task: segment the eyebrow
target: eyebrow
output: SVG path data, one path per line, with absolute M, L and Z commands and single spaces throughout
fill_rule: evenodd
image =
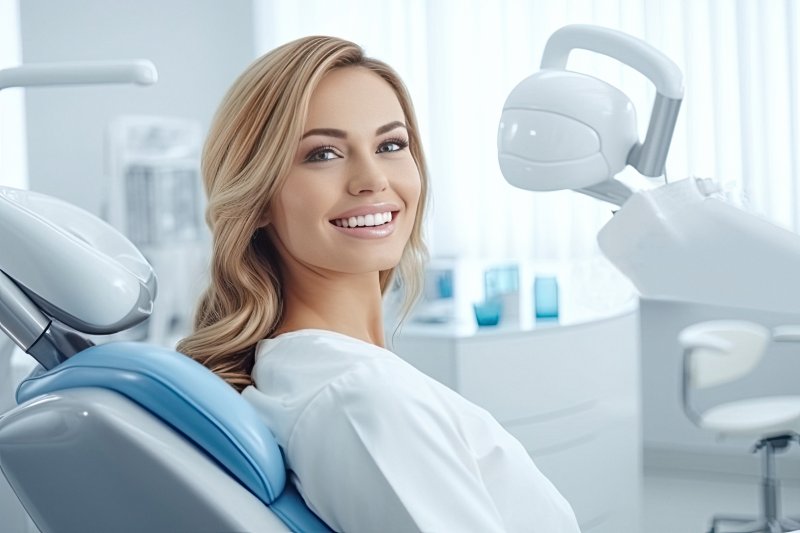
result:
M 312 135 L 322 135 L 340 138 L 347 138 L 347 133 L 342 130 L 331 128 L 319 128 L 315 129 L 308 130 L 302 137 L 301 140 Z M 380 135 L 399 127 L 408 128 L 402 121 L 393 121 L 377 129 L 375 135 Z

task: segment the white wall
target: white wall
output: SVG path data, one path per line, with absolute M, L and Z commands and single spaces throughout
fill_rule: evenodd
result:
M 27 175 L 26 152 L 24 134 L 24 93 L 22 88 L 11 88 L 0 91 L 0 152 L 0 185 L 22 188 L 27 187 Z M 21 48 L 19 26 L 19 7 L 18 0 L 0 0 L 0 69 L 15 67 L 21 63 Z
M 251 0 L 130 0 L 110 2 L 103 0 L 24 0 L 20 6 L 23 61 L 27 63 L 78 60 L 100 60 L 146 58 L 154 62 L 159 72 L 159 83 L 150 87 L 114 86 L 39 88 L 28 89 L 26 95 L 29 185 L 32 190 L 56 196 L 101 215 L 104 190 L 104 135 L 108 122 L 118 114 L 158 114 L 199 120 L 205 131 L 222 96 L 234 79 L 254 58 Z

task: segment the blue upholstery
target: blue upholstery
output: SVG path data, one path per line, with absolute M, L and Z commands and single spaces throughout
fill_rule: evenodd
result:
M 288 482 L 284 491 L 269 508 L 295 533 L 332 533 L 334 532 L 312 512 L 309 510 L 301 496 L 293 484 Z
M 205 367 L 187 356 L 161 347 L 140 343 L 118 342 L 90 347 L 49 371 L 32 375 L 21 383 L 17 391 L 17 401 L 21 403 L 44 394 L 68 388 L 97 387 L 113 390 L 127 397 L 160 418 L 208 453 L 243 485 L 271 508 L 293 532 L 332 531 L 310 511 L 291 483 L 286 483 L 286 473 L 280 450 L 273 436 L 250 404 L 231 387 Z

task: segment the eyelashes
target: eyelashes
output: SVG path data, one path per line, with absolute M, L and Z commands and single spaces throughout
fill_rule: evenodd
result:
M 400 147 L 398 149 L 392 151 L 400 151 L 406 148 L 409 144 L 408 140 L 398 137 L 396 138 L 390 138 L 383 142 L 380 146 L 383 146 L 387 144 L 396 144 Z
M 409 146 L 409 142 L 406 138 L 397 137 L 387 139 L 379 145 L 379 149 L 377 153 L 390 153 L 399 152 L 405 149 Z M 314 148 L 309 152 L 305 159 L 305 162 L 314 163 L 324 162 L 332 160 L 334 158 L 327 158 L 319 159 L 317 156 L 331 152 L 335 152 L 336 148 L 331 145 L 322 145 Z M 382 147 L 393 144 L 398 145 L 397 149 L 385 151 L 381 150 Z
M 305 160 L 307 162 L 321 162 L 329 160 L 328 158 L 324 159 L 314 159 L 316 156 L 321 155 L 327 152 L 332 152 L 334 149 L 334 147 L 329 145 L 323 145 L 313 149 L 306 157 Z

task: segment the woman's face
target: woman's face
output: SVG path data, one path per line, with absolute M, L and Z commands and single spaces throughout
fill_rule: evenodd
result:
M 308 115 L 291 169 L 266 218 L 271 238 L 278 248 L 285 263 L 299 263 L 308 267 L 355 274 L 391 269 L 398 264 L 413 227 L 420 193 L 420 175 L 408 146 L 409 139 L 401 106 L 391 86 L 374 72 L 362 67 L 345 67 L 330 72 L 322 80 L 312 96 Z

